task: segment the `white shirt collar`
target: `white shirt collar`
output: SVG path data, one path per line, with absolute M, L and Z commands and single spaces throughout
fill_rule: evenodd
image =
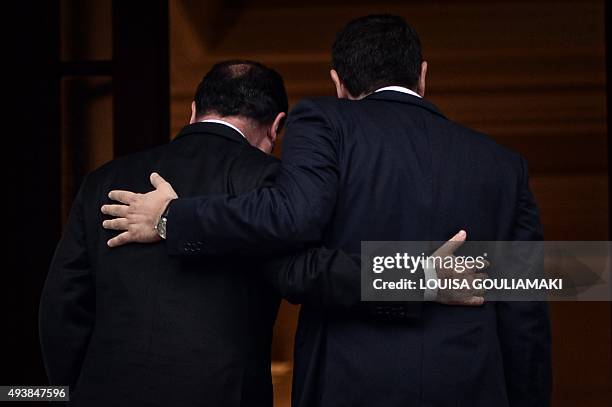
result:
M 383 91 L 395 91 L 412 95 L 421 98 L 421 96 L 415 92 L 407 88 L 399 86 L 388 86 L 375 90 L 374 93 L 375 93 Z
M 204 123 L 208 122 L 220 124 L 225 125 L 233 129 L 243 136 L 246 140 L 247 139 L 243 132 L 235 126 L 228 122 L 223 120 L 215 119 L 206 119 L 199 122 Z

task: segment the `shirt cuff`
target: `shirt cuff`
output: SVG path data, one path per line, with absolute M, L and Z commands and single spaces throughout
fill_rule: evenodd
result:
M 424 278 L 426 283 L 432 280 L 437 280 L 437 271 L 433 260 L 428 258 L 423 268 L 424 272 Z M 435 288 L 427 288 L 430 287 L 426 284 L 426 289 L 425 288 L 424 295 L 424 301 L 436 301 L 438 289 L 436 284 L 431 285 Z

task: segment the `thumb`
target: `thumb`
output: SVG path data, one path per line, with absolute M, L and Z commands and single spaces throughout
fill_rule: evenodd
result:
M 464 230 L 461 230 L 456 234 L 449 240 L 440 247 L 436 252 L 437 255 L 443 256 L 452 254 L 465 242 L 467 235 Z
M 150 181 L 152 185 L 155 189 L 159 189 L 162 185 L 166 183 L 166 180 L 157 173 L 153 172 L 150 176 Z

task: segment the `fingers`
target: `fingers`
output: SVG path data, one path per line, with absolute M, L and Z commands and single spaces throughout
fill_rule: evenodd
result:
M 138 194 L 128 191 L 117 190 L 113 190 L 108 195 L 110 199 L 116 201 L 129 205 L 134 202 L 135 199 Z
M 484 298 L 479 296 L 473 296 L 471 297 L 466 299 L 462 301 L 461 300 L 461 305 L 470 306 L 480 306 L 484 304 Z
M 446 305 L 459 306 L 479 306 L 483 305 L 485 301 L 484 297 L 478 296 L 473 296 L 458 300 L 446 301 L 441 302 Z
M 153 172 L 150 176 L 150 181 L 152 185 L 155 189 L 157 189 L 164 184 L 168 182 L 167 181 L 157 173 Z
M 155 189 L 159 188 L 160 186 L 166 182 L 166 180 L 162 178 L 162 176 L 155 172 L 153 172 L 149 178 L 149 180 Z
M 103 221 L 103 226 L 105 229 L 112 230 L 128 230 L 129 225 L 128 220 L 129 219 L 123 218 L 116 218 L 118 219 L 107 220 Z
M 170 200 L 178 198 L 178 196 L 174 190 L 171 184 L 168 182 L 156 172 L 153 172 L 150 177 L 150 182 L 154 187 L 156 191 L 160 191 L 164 193 Z
M 102 205 L 101 212 L 104 214 L 116 217 L 120 217 L 123 218 L 127 217 L 129 206 L 125 205 L 106 204 L 108 205 Z
M 469 265 L 467 263 L 460 266 L 460 267 L 456 266 L 452 270 L 455 275 L 461 275 L 474 274 L 480 272 L 482 272 L 488 268 L 490 264 L 487 260 L 483 261 L 484 265 L 481 267 L 475 264 Z
M 151 173 L 150 180 L 151 184 L 155 187 L 155 191 L 151 191 L 153 192 L 158 191 L 164 193 L 168 199 L 172 200 L 178 198 L 177 192 L 173 189 L 172 185 L 157 173 Z
M 474 286 L 474 281 L 477 280 L 481 280 L 481 281 L 489 278 L 488 274 L 484 273 L 475 273 L 472 282 L 472 286 Z M 478 289 L 474 288 L 472 295 L 477 296 L 483 296 L 485 293 L 485 289 L 481 284 Z
M 111 239 L 107 241 L 107 245 L 112 248 L 113 247 L 117 247 L 131 242 L 132 241 L 130 232 L 126 231 Z
M 460 230 L 460 231 L 448 240 L 451 242 L 463 242 L 466 240 L 467 234 L 464 230 Z
M 460 230 L 457 234 L 453 236 L 450 240 L 443 244 L 435 253 L 436 255 L 440 256 L 444 256 L 453 254 L 465 241 L 467 236 L 466 232 L 464 230 Z

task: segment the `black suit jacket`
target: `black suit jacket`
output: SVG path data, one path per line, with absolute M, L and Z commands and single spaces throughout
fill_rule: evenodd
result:
M 258 189 L 238 197 L 221 196 L 180 199 L 172 203 L 167 245 L 170 253 L 182 253 L 184 242 L 204 241 L 203 251 L 213 254 L 237 248 L 278 249 L 320 241 L 324 246 L 358 253 L 362 240 L 446 240 L 461 228 L 468 230 L 470 240 L 540 240 L 542 236 L 537 206 L 529 189 L 526 160 L 484 136 L 450 121 L 429 101 L 394 91 L 382 91 L 359 101 L 324 98 L 301 101 L 290 114 L 283 146 L 282 166 L 274 186 Z M 308 306 L 302 307 L 296 339 L 293 403 L 300 406 L 548 406 L 551 385 L 549 324 L 546 303 L 498 303 L 475 308 L 446 307 L 435 304 L 422 305 L 419 319 L 401 325 L 327 314 Z
M 40 335 L 44 359 L 50 381 L 54 385 L 70 385 L 74 406 L 140 405 L 223 406 L 270 406 L 272 402 L 270 367 L 270 348 L 272 331 L 280 296 L 271 287 L 285 288 L 294 286 L 289 278 L 302 275 L 309 281 L 290 293 L 294 301 L 310 302 L 309 290 L 322 291 L 358 283 L 351 274 L 341 274 L 344 269 L 358 266 L 344 253 L 312 249 L 287 261 L 275 260 L 275 266 L 263 267 L 262 258 L 233 256 L 191 259 L 169 258 L 163 242 L 150 245 L 131 245 L 110 250 L 105 243 L 114 234 L 101 228 L 100 206 L 108 201 L 108 191 L 119 188 L 142 192 L 152 189 L 147 180 L 151 171 L 157 171 L 171 183 L 179 195 L 187 197 L 205 194 L 238 194 L 264 184 L 276 174 L 278 161 L 254 148 L 237 132 L 222 124 L 198 123 L 184 128 L 174 141 L 161 147 L 112 161 L 89 175 L 82 186 L 73 205 L 69 220 L 52 262 L 42 296 L 40 308 Z M 341 309 L 354 306 L 358 299 L 358 289 L 353 288 L 352 295 L 338 296 L 338 302 L 330 297 L 325 307 Z M 201 245 L 196 241 L 186 246 L 189 253 L 197 254 Z M 341 273 L 319 273 L 319 268 L 333 268 Z M 265 283 L 266 274 L 274 284 Z M 311 301 L 317 308 L 323 304 Z

